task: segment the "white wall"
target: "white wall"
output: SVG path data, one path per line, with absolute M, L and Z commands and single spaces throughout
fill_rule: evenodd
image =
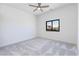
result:
M 39 16 L 38 17 L 38 36 L 41 37 L 42 37 L 54 40 L 62 41 L 70 43 L 77 44 L 77 31 L 78 33 L 77 28 L 77 15 L 78 17 L 77 12 L 78 14 L 77 9 L 77 4 L 72 4 L 67 6 L 66 6 L 53 10 Z M 60 32 L 54 32 L 46 31 L 46 21 L 49 20 L 53 20 L 54 19 L 60 19 L 60 25 L 61 23 L 60 27 L 61 26 L 60 28 Z
M 79 54 L 79 2 L 78 5 L 78 43 L 77 41 L 78 45 L 77 43 L 78 47 L 78 56 Z
M 3 46 L 10 44 L 11 44 L 21 41 L 29 39 L 36 37 L 36 19 L 34 15 L 30 14 L 26 11 L 27 12 L 24 12 L 15 8 L 9 7 L 10 6 L 0 5 L 0 47 Z

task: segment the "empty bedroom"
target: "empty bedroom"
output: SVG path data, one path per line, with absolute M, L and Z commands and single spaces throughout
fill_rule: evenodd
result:
M 77 28 L 78 24 L 77 26 L 78 18 L 78 4 L 76 3 L 0 3 L 0 56 L 76 56 L 78 55 L 77 40 L 78 40 L 77 36 L 78 32 Z

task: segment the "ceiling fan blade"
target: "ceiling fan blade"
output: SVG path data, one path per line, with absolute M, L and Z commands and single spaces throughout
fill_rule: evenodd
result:
M 46 8 L 50 6 L 48 5 L 46 6 L 40 6 L 40 8 Z
M 34 7 L 39 7 L 34 5 L 29 5 L 29 6 Z
M 38 9 L 37 8 L 32 11 L 34 12 Z
M 40 11 L 43 12 L 43 11 L 40 7 Z

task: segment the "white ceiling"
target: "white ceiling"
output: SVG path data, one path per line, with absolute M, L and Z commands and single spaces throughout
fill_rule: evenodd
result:
M 54 10 L 54 9 L 62 7 L 68 5 L 70 3 L 42 3 L 42 5 L 49 5 L 49 7 L 47 8 L 43 8 L 43 12 L 42 12 L 39 10 L 38 10 L 34 12 L 32 11 L 36 8 L 32 7 L 30 7 L 29 4 L 36 5 L 38 4 L 36 3 L 6 3 L 8 4 L 4 4 L 15 8 L 21 9 L 19 10 L 27 11 L 35 15 L 39 15 L 44 13 L 50 10 Z

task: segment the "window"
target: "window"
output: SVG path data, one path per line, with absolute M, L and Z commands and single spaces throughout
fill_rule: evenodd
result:
M 58 31 L 59 33 L 60 29 L 60 20 L 59 19 L 55 19 L 55 20 L 46 21 L 46 31 Z

